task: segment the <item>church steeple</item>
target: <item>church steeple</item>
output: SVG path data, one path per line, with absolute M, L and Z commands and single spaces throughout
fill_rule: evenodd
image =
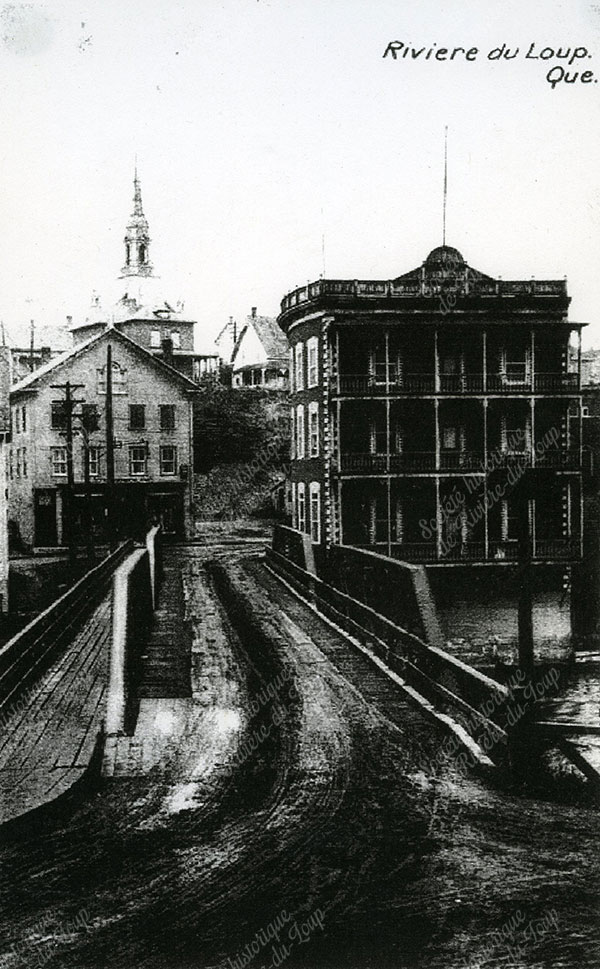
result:
M 148 223 L 143 211 L 140 184 L 136 165 L 134 175 L 134 209 L 126 228 L 126 234 L 124 238 L 125 250 L 125 262 L 121 271 L 121 277 L 147 277 L 152 275 L 153 269 L 149 259 L 149 248 L 150 240 Z

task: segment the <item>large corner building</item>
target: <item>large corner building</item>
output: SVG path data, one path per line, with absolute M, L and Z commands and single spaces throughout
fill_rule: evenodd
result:
M 285 296 L 278 321 L 289 341 L 292 402 L 292 481 L 294 525 L 322 545 L 350 544 L 408 561 L 440 565 L 513 561 L 517 558 L 520 521 L 517 481 L 527 475 L 531 546 L 534 560 L 551 564 L 577 561 L 582 553 L 581 427 L 581 325 L 568 320 L 569 297 L 565 280 L 499 280 L 469 267 L 458 250 L 445 246 L 434 249 L 419 268 L 391 280 L 318 280 Z M 574 359 L 570 350 L 573 339 L 578 349 Z

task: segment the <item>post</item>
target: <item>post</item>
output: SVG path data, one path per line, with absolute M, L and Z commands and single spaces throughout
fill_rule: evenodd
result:
M 33 372 L 35 368 L 35 323 L 33 319 L 31 319 L 30 324 L 30 339 L 29 362 L 29 366 L 30 372 Z
M 528 683 L 532 683 L 534 675 L 534 659 L 532 578 L 532 539 L 529 512 L 529 500 L 527 490 L 523 488 L 517 488 L 517 498 L 519 505 L 519 535 L 518 556 L 519 572 L 521 579 L 519 591 L 518 618 L 519 653 L 519 668 Z
M 87 553 L 90 563 L 95 559 L 95 553 L 93 535 L 91 504 L 90 469 L 90 452 L 88 430 L 83 427 L 83 433 L 84 445 L 83 452 L 84 474 L 85 504 L 85 524 Z
M 54 389 L 64 390 L 65 394 L 64 405 L 66 449 L 66 461 L 67 483 L 64 495 L 63 516 L 63 542 L 66 531 L 70 567 L 74 566 L 76 559 L 75 534 L 73 517 L 74 505 L 74 477 L 73 454 L 73 409 L 76 403 L 81 403 L 81 401 L 74 401 L 72 394 L 73 390 L 81 388 L 83 384 L 72 384 L 69 380 L 63 385 L 51 385 Z
M 106 465 L 107 473 L 106 488 L 107 510 L 107 527 L 109 543 L 112 547 L 117 537 L 115 533 L 116 519 L 115 513 L 114 476 L 114 445 L 113 422 L 112 379 L 112 346 L 108 343 L 106 358 L 106 404 L 105 408 L 106 440 Z
M 509 752 L 511 769 L 516 779 L 521 782 L 526 782 L 534 766 L 533 762 L 535 745 L 532 733 L 534 662 L 532 575 L 532 540 L 529 513 L 529 498 L 528 475 L 526 474 L 515 490 L 515 497 L 518 504 L 519 535 L 518 558 L 520 582 L 518 607 L 519 667 L 519 684 L 511 690 L 513 704 L 512 717 L 509 721 Z

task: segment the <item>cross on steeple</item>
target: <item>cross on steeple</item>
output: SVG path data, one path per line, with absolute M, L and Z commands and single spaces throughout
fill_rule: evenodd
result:
M 152 275 L 153 268 L 149 258 L 149 248 L 150 240 L 148 223 L 143 211 L 140 182 L 138 175 L 136 162 L 134 173 L 134 209 L 126 228 L 126 233 L 124 238 L 125 250 L 125 262 L 121 271 L 121 277 L 147 277 Z

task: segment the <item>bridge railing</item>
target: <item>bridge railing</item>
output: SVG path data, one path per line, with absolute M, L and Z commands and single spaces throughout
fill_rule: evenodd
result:
M 20 696 L 44 674 L 73 638 L 85 620 L 108 592 L 114 571 L 133 548 L 133 541 L 127 540 L 82 578 L 70 589 L 4 645 L 0 650 L 0 712 L 5 712 L 18 702 Z
M 399 626 L 370 607 L 311 574 L 274 549 L 268 549 L 267 562 L 294 588 L 345 630 L 370 647 L 388 667 L 406 680 L 439 710 L 452 712 L 453 716 L 496 762 L 504 762 L 508 755 L 509 727 L 513 698 L 509 689 L 452 656 L 439 647 L 430 645 L 418 636 Z

